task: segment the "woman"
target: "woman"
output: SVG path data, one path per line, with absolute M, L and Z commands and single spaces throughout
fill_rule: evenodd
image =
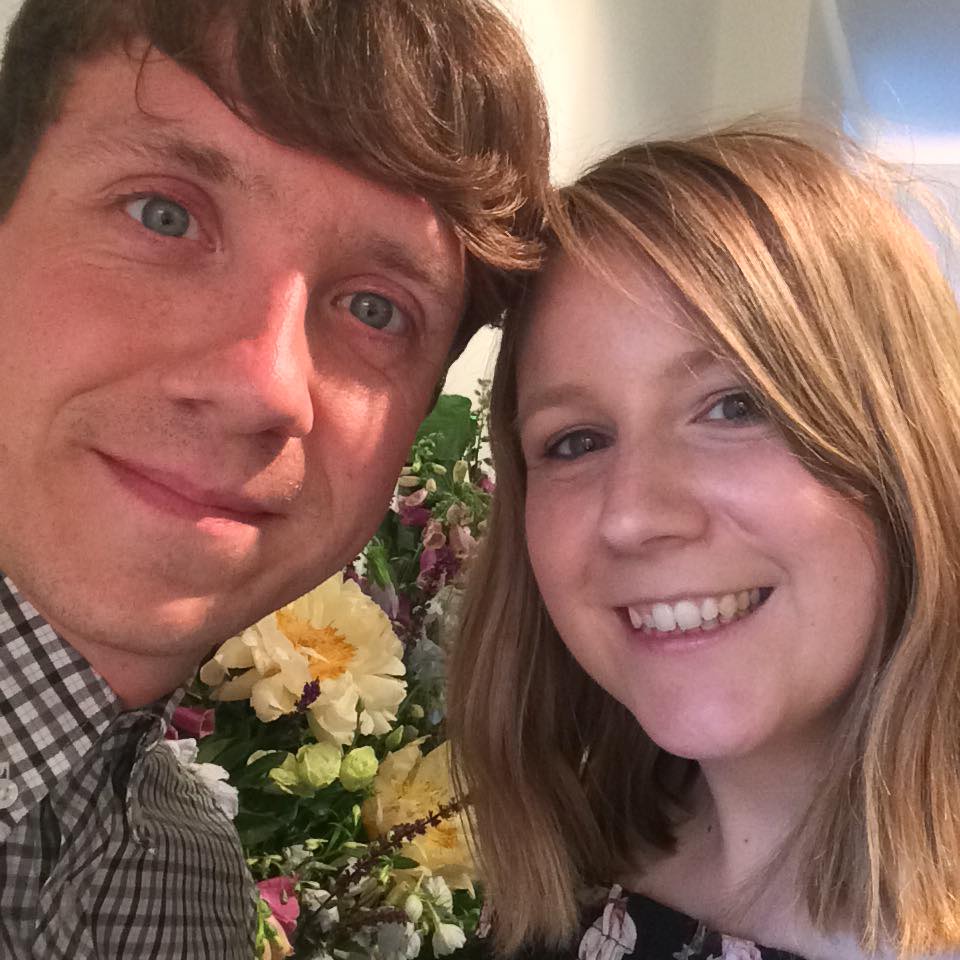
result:
M 452 667 L 451 728 L 463 791 L 469 795 L 499 946 L 562 944 L 569 953 L 590 885 L 615 885 L 587 918 L 581 958 L 738 958 L 960 955 L 960 320 L 954 298 L 922 239 L 891 203 L 874 172 L 785 134 L 743 131 L 632 147 L 605 160 L 561 194 L 551 228 L 548 262 L 520 315 L 507 324 L 494 383 L 491 431 L 499 483 L 485 551 Z

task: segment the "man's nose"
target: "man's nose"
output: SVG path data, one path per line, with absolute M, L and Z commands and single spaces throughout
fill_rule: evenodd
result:
M 679 452 L 671 452 L 654 444 L 618 450 L 604 481 L 600 509 L 599 536 L 612 551 L 625 553 L 654 552 L 661 548 L 689 543 L 705 535 L 709 524 L 709 509 L 696 484 L 696 466 Z
M 274 433 L 285 436 L 305 436 L 312 430 L 314 415 L 311 387 L 315 369 L 306 329 L 310 290 L 301 274 L 288 273 L 244 284 L 222 300 L 212 304 L 209 316 L 199 318 L 200 329 L 164 372 L 161 387 L 172 400 L 191 403 L 228 432 L 247 434 Z

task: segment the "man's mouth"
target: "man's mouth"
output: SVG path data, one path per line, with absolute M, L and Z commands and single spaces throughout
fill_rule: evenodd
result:
M 160 507 L 188 516 L 211 517 L 249 524 L 258 524 L 278 515 L 264 502 L 225 488 L 216 488 L 200 484 L 177 472 L 149 466 L 133 461 L 111 457 L 98 451 L 99 455 L 121 482 L 145 499 Z
M 773 592 L 773 587 L 756 586 L 751 588 L 707 596 L 690 597 L 668 602 L 662 601 L 627 607 L 626 611 L 633 628 L 652 635 L 684 633 L 700 631 L 705 632 L 748 616 L 764 604 Z

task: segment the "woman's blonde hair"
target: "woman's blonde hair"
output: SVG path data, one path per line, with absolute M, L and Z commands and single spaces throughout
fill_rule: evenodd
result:
M 926 243 L 890 198 L 891 183 L 866 158 L 773 130 L 739 129 L 691 139 L 635 145 L 607 158 L 559 195 L 547 243 L 550 251 L 605 274 L 610 253 L 654 265 L 705 337 L 737 365 L 807 466 L 823 481 L 859 499 L 877 520 L 889 558 L 886 628 L 854 690 L 808 816 L 796 837 L 810 916 L 824 929 L 854 931 L 867 949 L 893 944 L 902 955 L 960 948 L 960 322 L 956 302 Z M 626 851 L 670 849 L 678 811 L 677 774 L 694 776 L 696 764 L 667 756 L 647 738 L 631 714 L 589 679 L 565 649 L 541 601 L 522 537 L 526 476 L 516 428 L 516 365 L 526 320 L 523 308 L 507 322 L 494 382 L 491 431 L 498 485 L 488 533 L 451 665 L 449 721 L 461 791 L 469 796 L 485 886 L 495 911 L 500 948 L 508 952 L 524 941 L 563 942 L 576 929 L 578 889 L 614 879 Z

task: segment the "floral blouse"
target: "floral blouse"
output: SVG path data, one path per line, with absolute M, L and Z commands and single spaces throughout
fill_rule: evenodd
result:
M 804 960 L 795 954 L 760 946 L 751 941 L 733 938 L 709 931 L 703 923 L 638 894 L 624 894 L 616 884 L 610 891 L 602 913 L 587 930 L 580 943 L 579 960 L 697 960 Z

